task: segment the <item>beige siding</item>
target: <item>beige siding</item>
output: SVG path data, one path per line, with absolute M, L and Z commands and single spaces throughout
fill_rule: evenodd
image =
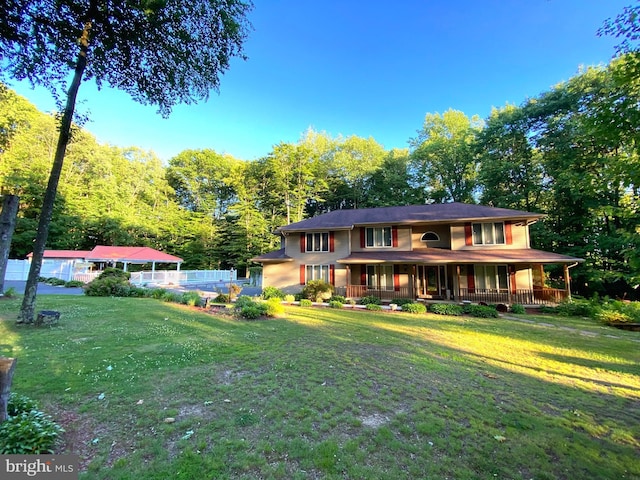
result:
M 451 228 L 447 225 L 436 225 L 428 226 L 420 225 L 413 228 L 412 239 L 412 245 L 414 250 L 426 248 L 442 248 L 447 249 L 451 248 Z M 422 235 L 427 232 L 433 232 L 438 235 L 441 241 L 430 241 L 426 242 L 421 240 Z
M 398 247 L 385 247 L 373 248 L 369 247 L 361 248 L 361 228 L 365 227 L 356 227 L 351 232 L 351 251 L 388 251 L 392 249 L 404 251 L 410 251 L 412 248 L 412 236 L 410 227 L 397 227 L 398 243 Z M 380 227 L 391 226 L 389 225 L 380 225 Z
M 512 236 L 512 244 L 496 245 L 478 245 L 468 246 L 466 245 L 465 224 L 451 225 L 451 250 L 470 249 L 516 249 L 529 248 L 529 226 L 512 224 L 511 226 Z

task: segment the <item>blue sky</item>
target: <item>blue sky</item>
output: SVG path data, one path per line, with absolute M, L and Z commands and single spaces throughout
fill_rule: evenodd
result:
M 229 71 L 222 78 L 220 94 L 213 92 L 206 103 L 176 107 L 168 120 L 158 115 L 155 108 L 136 104 L 127 94 L 105 88 L 98 92 L 93 83 L 85 82 L 80 88 L 78 110 L 91 118 L 85 127 L 102 142 L 124 147 L 136 146 L 153 151 L 165 161 L 183 150 L 210 148 L 248 161 L 266 155 L 278 142 L 296 142 L 309 127 L 332 135 L 372 137 L 387 149 L 404 148 L 422 125 L 426 113 L 441 113 L 450 108 L 486 118 L 493 107 L 511 103 L 519 104 L 576 74 L 581 66 L 606 64 L 614 53 L 615 39 L 597 37 L 595 33 L 605 19 L 616 15 L 633 0 L 389 0 L 254 0 L 255 6 L 250 18 L 254 28 L 245 46 L 248 61 L 234 60 Z M 28 84 L 12 83 L 12 87 L 44 111 L 54 110 L 54 104 L 46 90 L 32 90 Z

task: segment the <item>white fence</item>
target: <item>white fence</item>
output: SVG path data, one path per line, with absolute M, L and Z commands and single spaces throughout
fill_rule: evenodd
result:
M 182 271 L 170 270 L 152 271 L 132 272 L 130 282 L 136 285 L 173 285 L 196 284 L 219 286 L 237 281 L 237 270 L 186 270 Z M 66 260 L 44 259 L 42 264 L 40 276 L 48 278 L 53 277 L 67 281 L 72 280 L 78 280 L 88 283 L 100 274 L 100 271 L 84 273 L 76 273 L 74 266 L 74 260 Z M 22 281 L 27 281 L 30 264 L 29 260 L 9 260 L 5 280 Z

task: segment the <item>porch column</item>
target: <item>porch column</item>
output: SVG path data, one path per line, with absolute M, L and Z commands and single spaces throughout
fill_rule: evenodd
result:
M 418 298 L 417 297 L 417 277 L 416 273 L 417 267 L 414 263 L 414 265 L 412 265 L 409 273 L 411 277 L 409 283 L 411 290 L 408 295 L 414 299 Z
M 458 300 L 459 302 L 461 295 L 461 290 L 460 284 L 461 286 L 460 275 L 461 269 L 459 264 L 457 265 L 456 265 L 457 285 L 457 289 L 456 300 Z
M 347 298 L 351 297 L 350 293 L 350 282 L 351 274 L 350 265 L 346 265 L 345 267 L 346 273 L 345 295 Z
M 565 289 L 567 297 L 567 300 L 571 300 L 570 279 L 569 270 L 569 266 L 565 263 L 563 266 L 565 282 Z

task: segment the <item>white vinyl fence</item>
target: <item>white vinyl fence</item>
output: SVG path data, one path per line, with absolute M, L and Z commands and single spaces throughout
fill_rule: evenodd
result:
M 68 281 L 73 279 L 75 260 L 43 259 L 40 275 L 42 277 L 50 278 L 53 277 Z M 30 260 L 8 260 L 7 269 L 5 276 L 5 280 L 22 281 L 26 281 L 30 267 Z

